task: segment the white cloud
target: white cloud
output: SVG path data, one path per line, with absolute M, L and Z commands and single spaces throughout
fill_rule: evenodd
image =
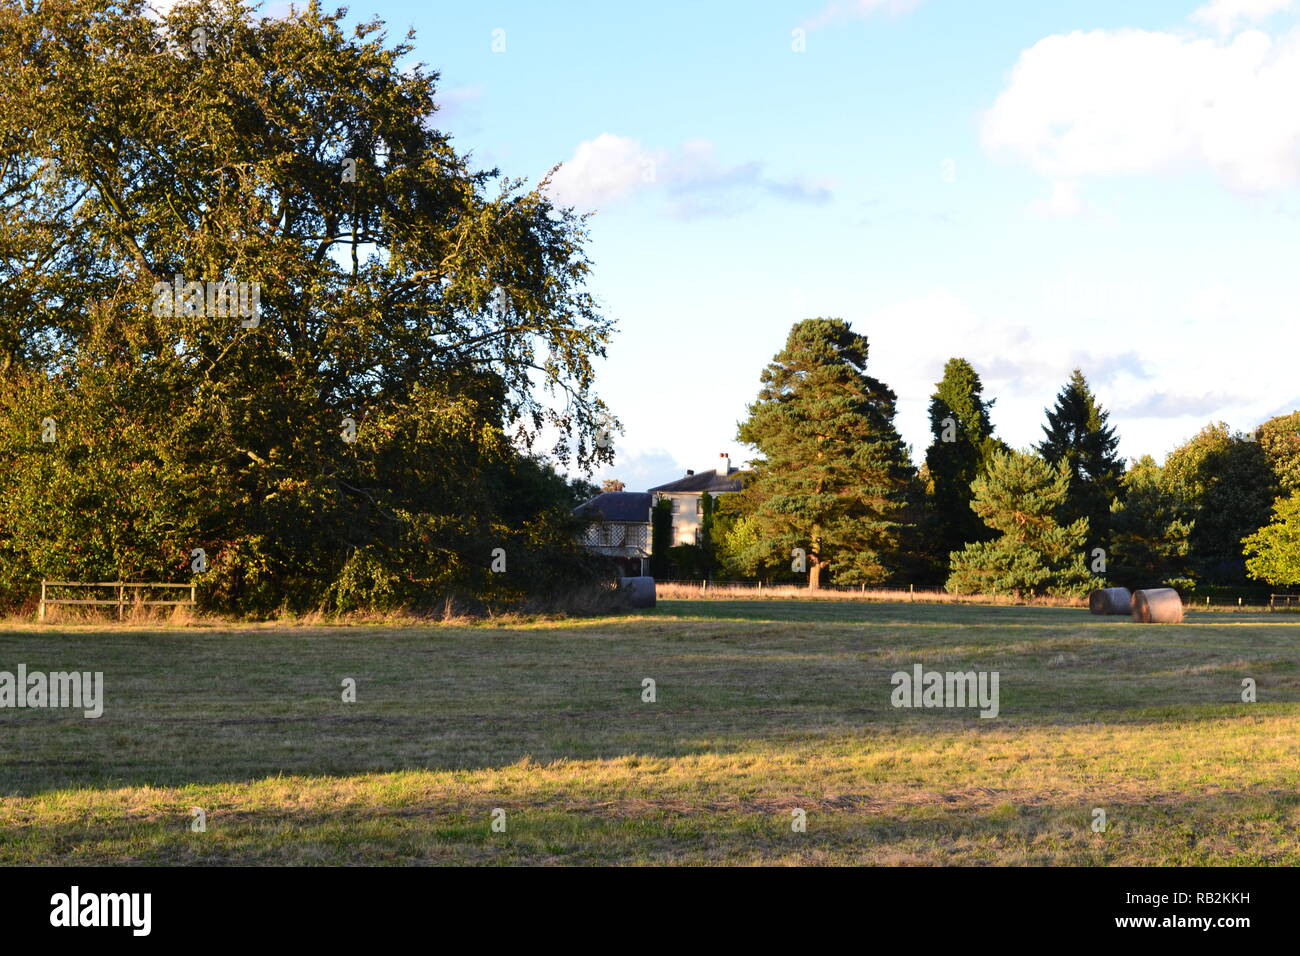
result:
M 1276 192 L 1300 181 L 1300 32 L 1274 40 L 1260 31 L 1246 31 L 1227 41 L 1137 30 L 1078 32 L 1049 36 L 1022 53 L 1003 91 L 982 120 L 982 139 L 987 150 L 1025 162 L 1038 173 L 1056 182 L 1074 182 L 1089 177 L 1160 173 L 1181 168 L 1208 167 L 1225 186 L 1243 192 Z M 1079 202 L 1067 193 L 1057 197 L 1059 207 Z
M 664 172 L 664 184 L 672 198 L 671 211 L 682 218 L 732 213 L 746 207 L 758 193 L 793 202 L 820 204 L 830 199 L 830 189 L 826 183 L 809 181 L 797 177 L 777 178 L 767 175 L 761 162 L 755 160 L 729 166 L 717 159 L 713 145 L 704 139 L 684 143 L 678 155 L 667 162 Z
M 642 192 L 661 191 L 669 200 L 670 213 L 682 218 L 735 213 L 750 204 L 756 196 L 765 195 L 796 202 L 820 204 L 831 198 L 828 184 L 796 178 L 775 178 L 765 173 L 763 164 L 757 160 L 728 165 L 717 158 L 713 144 L 706 140 L 687 141 L 675 151 L 648 149 L 635 139 L 606 132 L 579 144 L 572 156 L 553 175 L 549 191 L 555 202 L 585 210 L 602 207 Z
M 1258 22 L 1274 14 L 1290 8 L 1295 0 L 1212 0 L 1192 13 L 1191 20 L 1211 25 L 1222 34 L 1230 33 L 1240 22 Z
M 952 292 L 940 290 L 898 302 L 860 317 L 845 315 L 870 341 L 869 371 L 895 389 L 899 397 L 897 425 L 919 460 L 929 442 L 928 403 L 947 357 L 961 356 L 971 362 L 983 380 L 986 397 L 998 400 L 991 416 L 1001 437 L 1016 448 L 1041 441 L 1044 412 L 1076 366 L 1082 370 L 1120 433 L 1122 453 L 1130 457 L 1150 452 L 1160 458 L 1211 420 L 1223 419 L 1243 429 L 1296 406 L 1292 357 L 1286 349 L 1259 349 L 1258 342 L 1273 340 L 1291 310 L 1288 303 L 1268 305 L 1268 298 L 1213 282 L 1161 301 L 1159 311 L 1137 296 L 1131 309 L 1118 309 L 1130 296 L 1120 284 L 1096 301 L 1103 315 L 1087 321 L 1073 305 L 1060 317 L 1050 306 L 1026 311 L 1040 317 L 1027 324 L 980 312 Z M 1140 324 L 1158 311 L 1182 321 L 1162 336 Z
M 1179 393 L 1155 390 L 1137 400 L 1132 400 L 1115 408 L 1115 414 L 1141 418 L 1169 419 L 1190 418 L 1200 419 L 1210 416 L 1224 416 L 1225 409 L 1238 407 L 1249 404 L 1249 400 L 1241 397 L 1222 393 Z
M 606 479 L 617 479 L 624 482 L 626 491 L 641 492 L 684 476 L 686 468 L 678 459 L 683 450 L 679 447 L 673 453 L 661 448 L 628 451 L 616 446 L 616 459 L 614 464 L 600 468 L 590 479 L 598 484 Z M 703 460 L 693 467 L 703 468 Z
M 608 133 L 603 133 L 593 139 L 580 143 L 573 154 L 553 175 L 550 186 L 550 194 L 558 203 L 586 208 L 598 206 L 623 197 L 639 185 L 652 182 L 657 161 L 654 155 L 644 150 L 637 140 Z

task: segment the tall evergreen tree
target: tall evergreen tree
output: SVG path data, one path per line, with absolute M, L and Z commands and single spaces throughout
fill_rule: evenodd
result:
M 993 453 L 1004 448 L 994 436 L 989 412 L 995 400 L 985 400 L 979 375 L 969 362 L 961 358 L 952 358 L 945 364 L 943 377 L 937 384 L 929 406 L 930 426 L 933 440 L 926 454 L 925 468 L 929 486 L 927 525 L 928 545 L 944 577 L 948 573 L 948 555 L 969 543 L 990 539 L 992 532 L 973 512 L 970 505 L 973 498 L 972 483 L 984 470 Z
M 994 453 L 986 473 L 975 479 L 972 509 L 999 536 L 995 540 L 971 544 L 951 556 L 952 571 L 946 587 L 956 593 L 1011 593 L 1019 599 L 1028 594 L 1083 594 L 1100 582 L 1088 572 L 1084 545 L 1089 531 L 1086 517 L 1063 526 L 1055 519 L 1068 494 L 1069 473 L 1063 463 L 1052 467 L 1035 455 L 1013 451 Z
M 743 493 L 743 509 L 758 532 L 759 547 L 780 553 L 786 562 L 797 548 L 803 552 L 810 588 L 817 588 L 827 570 L 843 583 L 883 581 L 895 566 L 908 486 L 913 474 L 906 447 L 894 426 L 896 396 L 891 389 L 866 373 L 868 341 L 841 319 L 815 318 L 795 323 L 782 350 L 761 374 L 762 387 L 739 431 L 739 439 L 760 451 Z
M 1075 368 L 1069 381 L 1057 396 L 1055 406 L 1046 411 L 1048 422 L 1044 427 L 1045 439 L 1036 449 L 1050 465 L 1064 463 L 1069 473 L 1069 488 L 1060 516 L 1064 524 L 1085 517 L 1089 519 L 1090 542 L 1104 546 L 1108 543 L 1111 504 L 1122 492 L 1122 479 L 1125 469 L 1123 459 L 1116 454 L 1118 439 L 1114 428 L 1108 425 L 1109 413 L 1100 406 L 1081 371 Z

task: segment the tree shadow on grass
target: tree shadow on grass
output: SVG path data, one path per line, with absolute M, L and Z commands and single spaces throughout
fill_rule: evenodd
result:
M 1293 825 L 1300 799 L 1293 791 L 1263 788 L 1193 795 L 1170 792 L 1077 799 L 1033 799 L 1023 802 L 994 791 L 936 795 L 927 803 L 886 804 L 869 791 L 813 796 L 795 791 L 761 800 L 713 802 L 642 793 L 615 800 L 592 800 L 579 793 L 565 799 L 479 793 L 461 798 L 411 789 L 401 803 L 315 807 L 215 806 L 209 809 L 206 833 L 193 833 L 190 801 L 182 800 L 120 815 L 102 806 L 76 823 L 22 823 L 0 830 L 0 864 L 311 865 L 698 863 L 818 863 L 868 865 L 1297 865 L 1300 849 Z M 507 833 L 494 833 L 487 823 L 498 805 L 506 811 Z M 807 832 L 791 831 L 791 808 L 805 811 Z M 1098 808 L 1106 811 L 1104 833 L 1094 830 Z
M 795 628 L 730 629 L 722 622 L 666 640 L 635 629 L 631 634 L 499 629 L 251 631 L 219 635 L 147 631 L 0 637 L 1 670 L 23 661 L 32 670 L 92 669 L 105 672 L 105 716 L 90 721 L 68 711 L 0 709 L 0 795 L 27 795 L 65 788 L 241 782 L 277 773 L 334 775 L 397 770 L 471 770 L 507 766 L 527 756 L 543 762 L 637 755 L 668 757 L 735 753 L 753 745 L 789 748 L 847 737 L 978 734 L 1104 724 L 1191 728 L 1211 722 L 1297 713 L 1300 683 L 1293 655 L 1245 629 L 1220 629 L 1213 640 L 1190 639 L 1196 628 L 1151 628 L 1132 641 L 1135 625 L 1103 626 L 1100 638 L 1082 635 L 1072 626 L 1089 618 L 1056 608 L 963 608 L 959 620 L 983 621 L 973 610 L 1019 615 L 1066 614 L 1064 625 L 1039 631 L 931 627 L 880 618 L 880 627 L 826 624 L 810 635 Z M 918 664 L 937 671 L 999 671 L 999 717 L 982 720 L 976 708 L 894 708 L 892 675 Z M 1260 704 L 1240 702 L 1242 676 L 1257 680 Z M 357 680 L 357 703 L 342 702 L 342 678 Z M 883 614 L 898 615 L 896 606 L 858 605 Z M 655 701 L 645 700 L 645 679 L 655 680 Z

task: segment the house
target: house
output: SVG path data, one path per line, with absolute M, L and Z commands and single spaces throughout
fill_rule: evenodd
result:
M 742 488 L 743 476 L 740 470 L 732 467 L 729 454 L 723 453 L 718 468 L 698 473 L 689 469 L 683 478 L 648 490 L 655 500 L 668 499 L 672 504 L 673 545 L 699 544 L 703 513 L 703 495 L 707 493 L 712 496 L 738 491 Z
M 729 455 L 722 454 L 719 468 L 699 472 L 687 470 L 685 477 L 643 492 L 605 491 L 575 508 L 573 514 L 588 520 L 577 540 L 586 550 L 606 556 L 615 562 L 624 576 L 648 575 L 651 554 L 653 550 L 652 509 L 659 500 L 666 499 L 672 503 L 672 545 L 698 544 L 703 519 L 703 496 L 706 492 L 713 496 L 740 490 L 743 476 L 739 469 L 731 468 Z
M 651 524 L 652 495 L 647 492 L 603 492 L 574 509 L 575 515 L 590 520 L 579 536 L 579 543 L 589 551 L 611 558 L 624 576 L 640 576 L 649 574 L 649 560 L 652 545 Z

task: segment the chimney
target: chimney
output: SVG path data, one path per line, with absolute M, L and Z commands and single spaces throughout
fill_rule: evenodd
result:
M 687 477 L 693 476 L 695 473 L 693 469 L 687 469 L 686 474 Z
M 730 473 L 731 463 L 729 453 L 724 452 L 719 454 L 720 462 L 717 472 L 720 476 L 725 477 Z

